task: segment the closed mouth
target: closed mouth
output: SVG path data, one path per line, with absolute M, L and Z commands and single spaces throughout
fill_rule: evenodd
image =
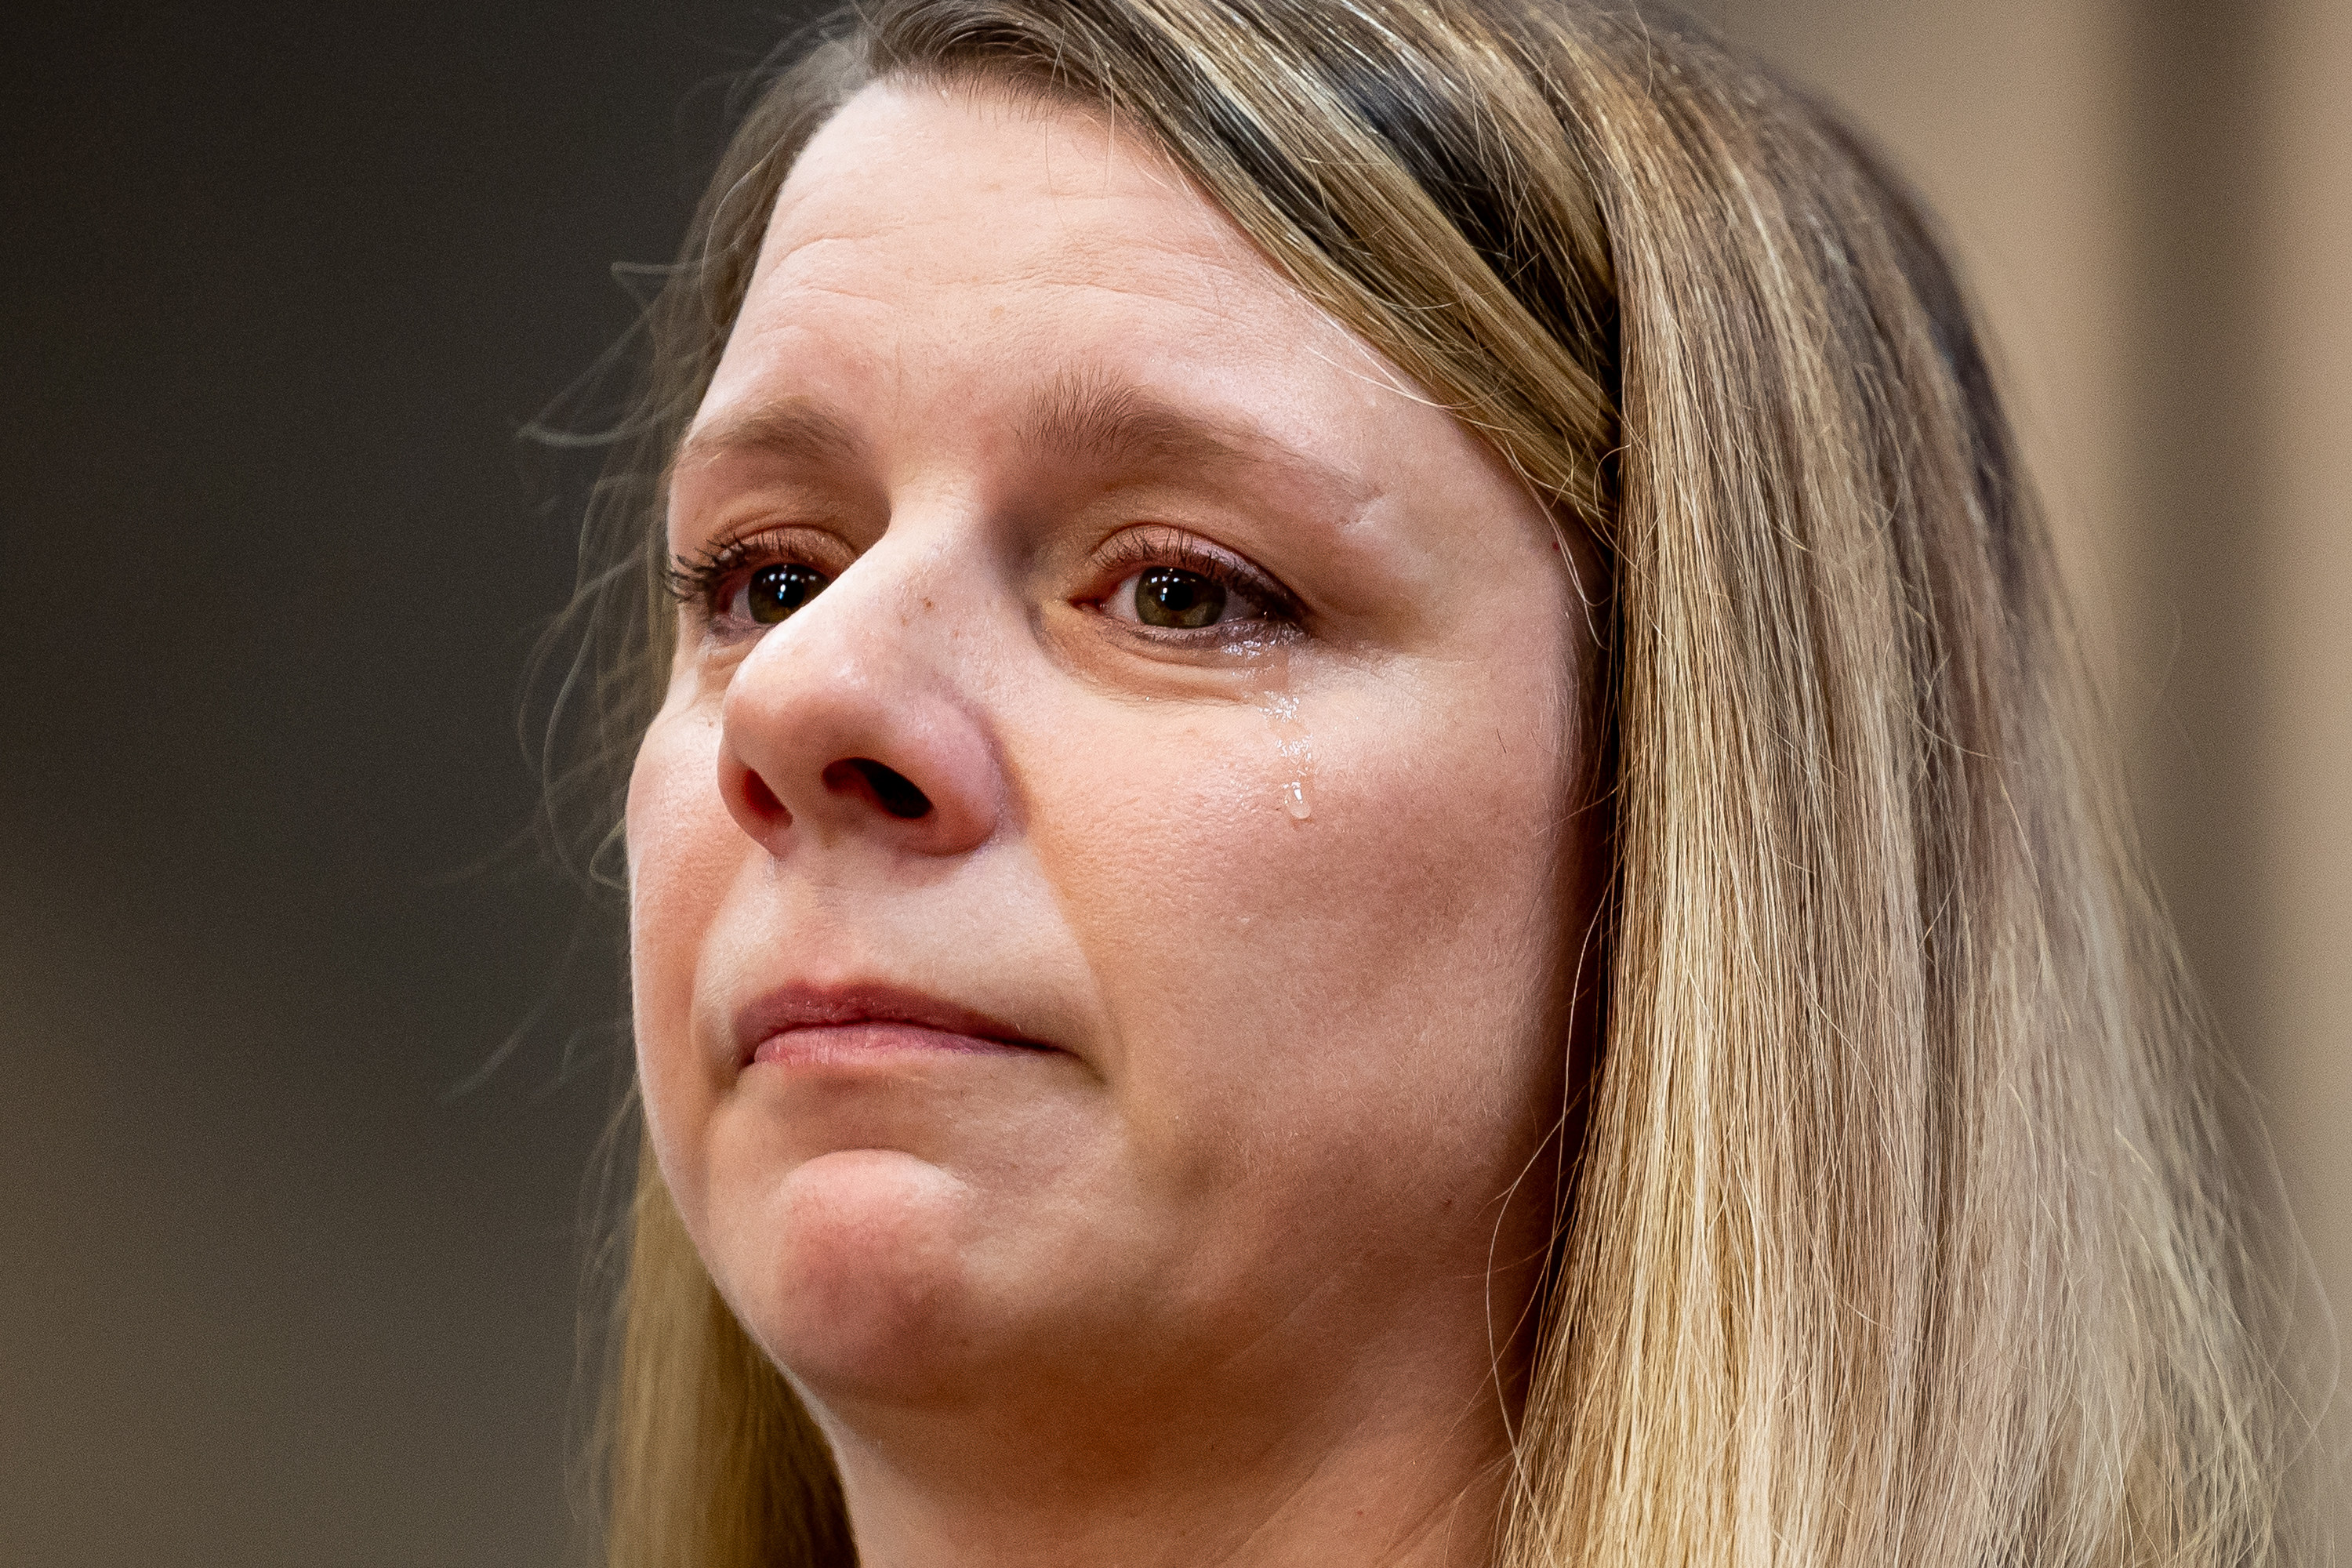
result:
M 761 995 L 739 1011 L 732 1024 L 740 1068 L 756 1062 L 821 1061 L 891 1052 L 1033 1053 L 1054 1048 L 1024 1037 L 991 1016 L 922 993 L 885 983 L 839 985 L 787 984 Z

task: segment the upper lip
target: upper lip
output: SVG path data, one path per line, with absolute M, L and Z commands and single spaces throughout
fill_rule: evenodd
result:
M 1042 1045 L 986 1014 L 909 988 L 878 981 L 839 984 L 791 984 L 768 991 L 738 1009 L 733 1018 L 733 1032 L 739 1063 L 748 1063 L 762 1042 L 796 1028 L 869 1023 L 904 1024 L 947 1033 L 1030 1047 Z

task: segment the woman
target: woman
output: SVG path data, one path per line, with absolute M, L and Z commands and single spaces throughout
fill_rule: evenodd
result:
M 2255 1277 L 2205 1068 L 2084 708 L 2048 556 L 1958 292 L 1915 207 L 1842 130 L 1704 37 L 1656 16 L 1538 0 L 895 0 L 867 6 L 773 83 L 736 136 L 652 318 L 655 370 L 629 472 L 659 474 L 648 506 L 608 508 L 590 606 L 607 622 L 616 734 L 638 745 L 625 805 L 643 1143 L 608 1425 L 614 1563 L 2242 1563 L 2278 1560 L 2273 1422 Z

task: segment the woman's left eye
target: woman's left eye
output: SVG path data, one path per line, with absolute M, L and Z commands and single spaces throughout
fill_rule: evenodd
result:
M 1266 618 L 1267 611 L 1255 595 L 1201 571 L 1168 564 L 1149 565 L 1125 577 L 1100 604 L 1112 618 L 1155 629 L 1196 630 Z
M 1224 619 L 1230 595 L 1225 586 L 1196 572 L 1172 566 L 1153 566 L 1138 573 L 1113 594 L 1114 601 L 1129 608 L 1139 624 L 1159 627 L 1192 629 L 1214 626 Z

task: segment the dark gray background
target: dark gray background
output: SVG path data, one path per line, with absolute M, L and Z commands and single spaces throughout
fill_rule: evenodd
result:
M 10 1564 L 551 1563 L 568 1529 L 562 1471 L 590 1152 L 616 1094 L 614 963 L 600 926 L 568 966 L 582 900 L 530 847 L 537 780 L 517 739 L 520 679 L 534 631 L 569 594 L 574 511 L 515 432 L 593 362 L 631 315 L 607 264 L 667 259 L 718 142 L 724 76 L 751 66 L 784 30 L 777 14 L 737 5 L 499 4 L 21 6 L 2 42 L 6 261 L 0 468 L 0 1561 Z M 518 1028 L 517 1048 L 476 1088 L 457 1092 Z

